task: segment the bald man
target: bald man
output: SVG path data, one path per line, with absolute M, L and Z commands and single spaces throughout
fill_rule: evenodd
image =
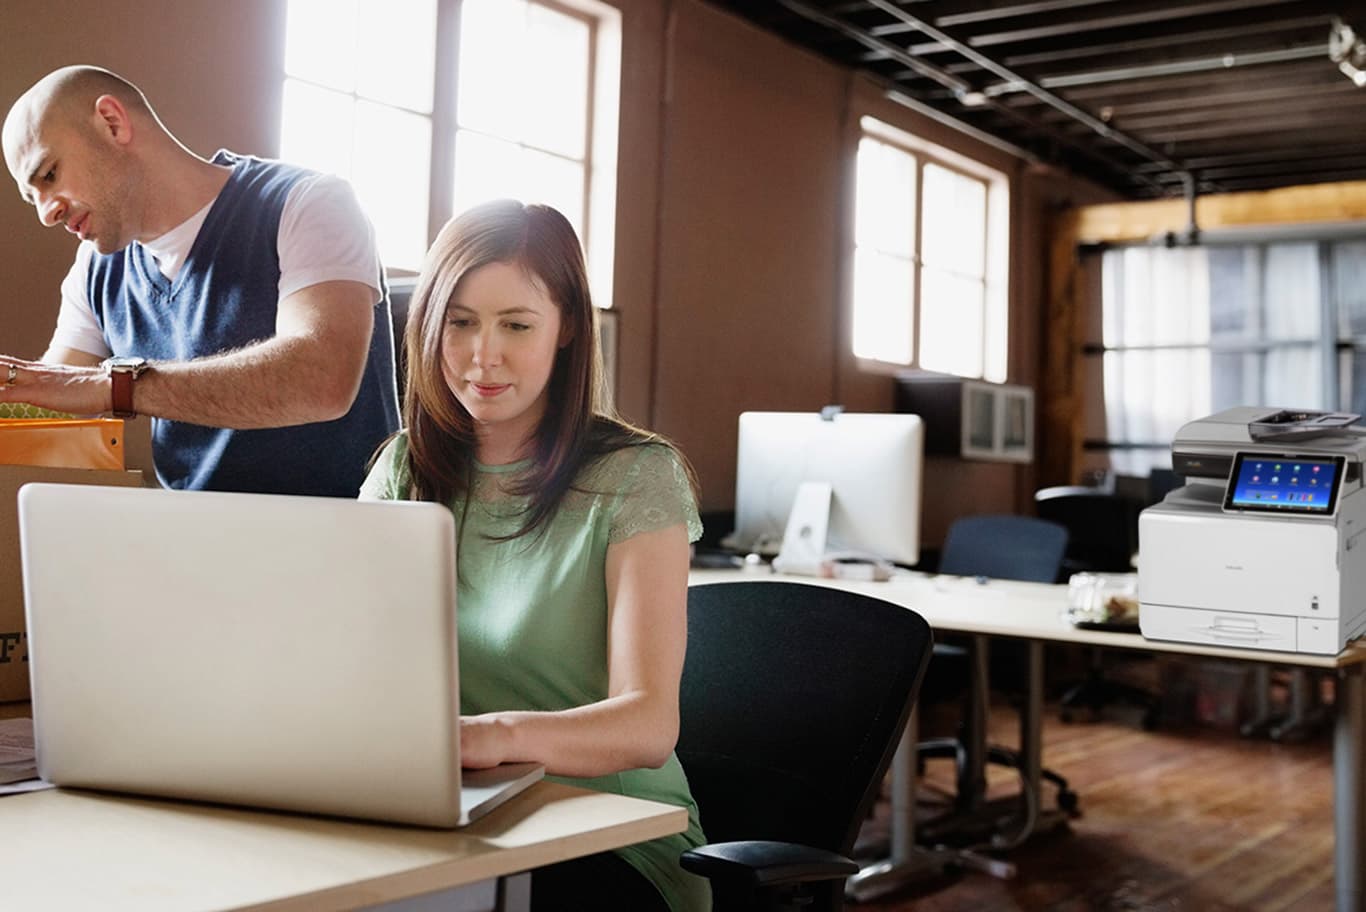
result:
M 22 95 L 8 112 L 0 137 L 7 167 L 44 227 L 62 226 L 82 240 L 63 286 L 53 340 L 39 363 L 0 355 L 0 402 L 24 402 L 76 414 L 150 415 L 153 420 L 153 453 L 160 482 L 174 488 L 356 496 L 369 454 L 399 426 L 387 292 L 370 225 L 346 182 L 300 168 L 223 151 L 206 160 L 189 151 L 165 128 L 139 89 L 106 69 L 78 65 L 51 72 Z

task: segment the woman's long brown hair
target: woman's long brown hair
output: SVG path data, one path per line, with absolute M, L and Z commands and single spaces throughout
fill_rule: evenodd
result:
M 569 341 L 558 350 L 548 386 L 549 404 L 533 435 L 530 466 L 513 480 L 510 493 L 531 498 L 521 526 L 509 539 L 542 530 L 583 467 L 605 454 L 623 447 L 665 440 L 618 420 L 607 401 L 595 310 L 592 304 L 582 251 L 572 227 L 562 214 L 547 206 L 500 200 L 472 208 L 446 224 L 430 249 L 414 294 L 405 334 L 407 361 L 404 421 L 409 437 L 407 456 L 414 499 L 446 503 L 467 492 L 477 443 L 474 422 L 449 388 L 441 368 L 445 313 L 464 275 L 491 263 L 517 264 L 541 284 L 560 310 L 562 334 Z

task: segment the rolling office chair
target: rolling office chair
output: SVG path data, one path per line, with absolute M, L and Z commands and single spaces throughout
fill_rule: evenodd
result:
M 860 827 L 876 797 L 919 690 L 933 641 L 928 623 L 912 611 L 872 597 L 816 585 L 773 581 L 747 581 L 693 586 L 688 594 L 688 644 L 680 694 L 681 728 L 676 752 L 687 775 L 710 844 L 683 854 L 682 867 L 712 880 L 715 910 L 795 910 L 829 912 L 842 908 L 844 880 L 859 867 L 848 858 Z
M 984 761 L 1021 770 L 1019 752 L 998 745 L 985 745 L 984 759 L 974 755 L 984 743 L 989 684 L 982 637 L 971 637 L 965 645 L 935 643 L 927 689 L 945 691 L 942 676 L 950 673 L 952 664 L 968 670 L 952 671 L 954 679 L 967 684 L 956 689 L 964 692 L 964 712 L 958 737 L 922 740 L 917 746 L 917 759 L 954 758 L 957 777 L 953 811 L 920 827 L 922 841 L 955 843 L 986 838 L 988 847 L 1007 849 L 1030 834 L 1043 796 L 1034 795 L 1022 771 L 1021 780 L 1026 810 L 1018 832 L 1009 838 L 1002 835 L 996 819 L 973 819 L 985 806 Z M 962 576 L 1051 583 L 1057 579 L 1068 538 L 1067 530 L 1046 520 L 1010 515 L 983 515 L 960 518 L 951 525 L 941 553 L 938 572 Z M 1077 796 L 1058 773 L 1044 768 L 1040 776 L 1056 786 L 1058 807 L 1072 817 L 1077 815 Z
M 1060 524 L 1068 530 L 1069 542 L 1063 561 L 1064 576 L 1083 571 L 1124 573 L 1133 572 L 1132 556 L 1137 549 L 1137 520 L 1141 504 L 1105 489 L 1082 486 L 1060 486 L 1040 489 L 1035 495 L 1036 511 L 1040 517 Z M 1061 718 L 1070 722 L 1073 710 L 1085 707 L 1094 718 L 1106 705 L 1117 703 L 1135 706 L 1143 709 L 1142 726 L 1148 729 L 1156 727 L 1159 704 L 1157 696 L 1134 686 L 1105 675 L 1102 662 L 1102 649 L 1092 648 L 1086 678 L 1066 691 L 1061 701 Z

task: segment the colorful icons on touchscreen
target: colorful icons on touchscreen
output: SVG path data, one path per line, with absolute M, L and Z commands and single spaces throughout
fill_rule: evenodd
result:
M 1338 458 L 1313 459 L 1309 458 L 1267 457 L 1256 454 L 1240 453 L 1235 461 L 1230 488 L 1225 504 L 1226 508 L 1295 512 L 1325 515 L 1333 512 L 1343 462 Z

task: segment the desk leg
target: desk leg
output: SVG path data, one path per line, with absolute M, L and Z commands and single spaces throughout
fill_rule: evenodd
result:
M 1029 639 L 1025 644 L 1026 650 L 1027 690 L 1020 718 L 1020 744 L 1019 759 L 1023 776 L 1032 792 L 1042 805 L 1042 771 L 1043 679 L 1043 642 Z
M 1335 876 L 1338 912 L 1366 912 L 1366 894 L 1362 879 L 1366 874 L 1366 795 L 1364 786 L 1366 751 L 1362 741 L 1366 736 L 1366 670 L 1360 662 L 1340 668 L 1338 679 L 1337 708 L 1334 739 L 1335 824 Z
M 974 812 L 982 807 L 986 798 L 987 730 L 990 698 L 989 661 L 989 643 L 984 635 L 973 635 L 970 639 L 968 651 L 971 679 L 965 712 L 966 716 L 961 733 L 965 757 L 957 783 L 958 809 L 963 812 Z
M 890 823 L 890 857 L 866 864 L 846 881 L 845 894 L 850 901 L 859 902 L 875 899 L 926 878 L 942 874 L 946 863 L 942 853 L 920 849 L 915 844 L 916 764 L 918 736 L 917 712 L 912 709 L 891 765 L 893 780 L 892 805 Z

